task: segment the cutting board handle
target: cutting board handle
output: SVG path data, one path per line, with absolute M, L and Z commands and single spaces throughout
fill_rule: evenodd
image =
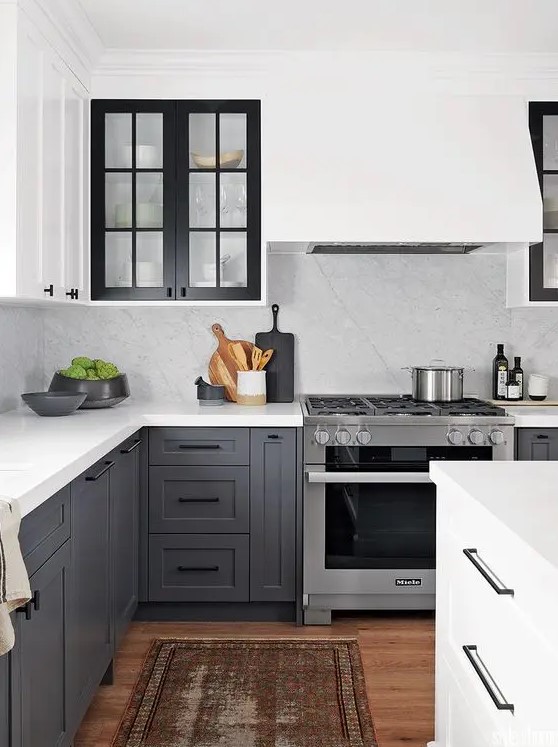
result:
M 217 323 L 216 323 L 212 325 L 212 330 L 214 334 L 220 342 L 223 338 L 224 338 L 225 334 L 223 329 L 221 325 Z
M 272 332 L 278 332 L 278 321 L 279 305 L 277 304 L 272 304 L 272 308 L 271 306 L 273 317 L 273 321 Z

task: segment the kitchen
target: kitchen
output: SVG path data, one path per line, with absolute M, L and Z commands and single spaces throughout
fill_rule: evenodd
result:
M 217 343 L 210 327 L 218 322 L 229 337 L 249 340 L 272 327 L 271 302 L 280 305 L 279 330 L 296 334 L 294 381 L 295 395 L 402 395 L 411 392 L 411 374 L 403 368 L 439 359 L 465 367 L 465 395 L 492 399 L 492 360 L 501 342 L 510 361 L 520 355 L 525 373 L 550 376 L 547 402 L 558 399 L 554 271 L 551 223 L 546 223 L 543 276 L 540 280 L 541 200 L 528 124 L 527 101 L 558 101 L 551 4 L 528 15 L 517 3 L 503 28 L 500 4 L 478 25 L 479 10 L 428 4 L 405 24 L 382 3 L 353 7 L 368 23 L 354 24 L 348 11 L 335 23 L 303 13 L 295 30 L 286 9 L 274 26 L 247 27 L 246 19 L 258 11 L 249 2 L 234 14 L 219 4 L 222 37 L 210 35 L 198 8 L 189 20 L 202 32 L 197 39 L 172 1 L 159 6 L 95 3 L 62 3 L 44 13 L 45 3 L 29 1 L 2 5 L 6 74 L 1 83 L 6 112 L 0 137 L 6 165 L 0 210 L 6 230 L 0 286 L 1 396 L 2 419 L 3 495 L 33 495 L 33 510 L 119 447 L 148 441 L 150 457 L 142 483 L 165 470 L 212 470 L 214 462 L 195 464 L 152 455 L 154 433 L 160 428 L 233 428 L 252 432 L 249 447 L 239 435 L 237 462 L 220 466 L 254 481 L 269 445 L 256 436 L 283 435 L 299 472 L 306 460 L 303 429 L 304 417 L 299 405 L 268 404 L 266 414 L 230 405 L 199 415 L 194 380 L 204 375 Z M 104 195 L 105 167 L 124 174 L 129 167 L 92 158 L 90 188 L 87 141 L 98 155 L 100 129 L 88 115 L 88 99 L 115 103 L 117 114 L 151 115 L 189 105 L 174 121 L 212 113 L 195 110 L 200 101 L 260 102 L 261 165 L 246 162 L 247 180 L 261 177 L 261 243 L 245 263 L 251 279 L 236 287 L 243 246 L 230 241 L 219 256 L 231 256 L 218 274 L 200 263 L 187 271 L 175 263 L 176 277 L 149 290 L 153 262 L 136 267 L 135 289 L 119 263 L 100 272 L 89 258 L 89 207 L 91 203 L 92 245 L 111 255 L 103 235 L 124 233 L 131 216 L 122 209 L 122 182 Z M 112 410 L 78 413 L 62 420 L 38 419 L 22 407 L 20 393 L 46 390 L 54 373 L 81 354 L 112 360 L 128 375 L 132 398 Z M 413 618 L 339 617 L 339 635 L 364 635 L 376 658 L 394 637 L 406 653 L 409 641 L 421 638 L 417 678 L 425 689 L 434 687 L 433 622 L 427 610 Z M 405 743 L 423 744 L 434 738 L 434 694 L 414 723 L 382 716 L 382 704 L 404 673 L 388 663 L 366 671 L 369 702 L 381 747 Z M 555 419 L 551 408 L 523 407 L 513 409 L 516 432 L 525 427 L 527 455 L 551 460 Z M 232 179 L 230 211 L 222 191 L 209 188 L 228 234 L 254 231 L 256 208 L 238 187 L 238 175 L 223 171 L 220 179 Z M 311 249 L 318 243 L 413 243 L 405 252 L 321 253 Z M 424 253 L 419 244 L 444 242 L 483 246 L 469 253 Z M 200 209 L 199 190 L 192 189 L 190 211 L 200 235 L 211 216 Z M 217 636 L 228 637 L 233 627 L 208 622 L 183 634 L 202 638 L 213 624 Z M 450 42 L 431 20 L 433 15 L 460 30 Z M 62 182 L 56 164 L 67 147 L 74 155 Z M 130 635 L 159 636 L 144 621 L 134 623 Z M 164 172 L 164 186 L 179 193 L 186 183 Z M 274 608 L 274 615 L 293 616 L 291 596 Z M 321 638 L 326 627 L 281 629 Z M 301 521 L 296 520 L 295 557 L 304 552 Z M 551 208 L 553 167 L 549 164 L 544 196 Z M 160 635 L 178 635 L 177 623 L 160 621 Z M 60 141 L 59 116 L 78 139 Z M 158 528 L 139 540 L 153 544 L 168 531 Z M 27 732 L 22 743 L 42 745 L 40 733 Z M 44 439 L 61 444 L 62 455 L 45 450 Z M 98 227 L 104 209 L 115 224 Z M 149 516 L 153 526 L 164 527 L 165 516 Z M 442 744 L 461 744 L 456 738 L 435 737 Z M 134 682 L 124 687 L 122 713 Z M 98 284 L 114 270 L 111 288 Z M 152 151 L 135 152 L 135 160 L 152 157 Z M 193 175 L 198 187 L 212 174 Z M 100 730 L 94 720 L 87 723 L 91 736 Z M 164 214 L 164 226 L 182 219 Z M 200 152 L 208 150 L 202 126 Z M 301 570 L 289 568 L 301 586 Z M 226 110 L 227 123 L 240 112 Z M 37 70 L 49 73 L 38 85 Z M 39 119 L 37 101 L 47 106 Z M 236 535 L 248 537 L 245 523 Z

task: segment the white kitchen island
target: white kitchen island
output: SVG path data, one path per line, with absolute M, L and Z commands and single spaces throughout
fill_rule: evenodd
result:
M 558 745 L 558 710 L 556 706 L 558 661 L 558 462 L 468 462 L 431 464 L 431 477 L 437 486 L 436 739 L 435 747 L 466 747 Z

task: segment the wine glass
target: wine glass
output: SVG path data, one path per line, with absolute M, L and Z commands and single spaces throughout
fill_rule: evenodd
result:
M 246 224 L 247 196 L 246 190 L 246 186 L 243 182 L 237 186 L 235 197 L 235 208 L 238 212 L 239 216 L 238 221 L 238 225 L 245 228 Z
M 197 222 L 197 226 L 202 226 L 204 217 L 207 213 L 207 207 L 205 201 L 205 197 L 202 185 L 197 185 L 194 192 L 194 202 L 196 210 Z

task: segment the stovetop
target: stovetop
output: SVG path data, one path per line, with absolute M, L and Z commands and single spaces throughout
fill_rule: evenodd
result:
M 346 417 L 377 417 L 390 416 L 403 418 L 407 416 L 428 418 L 433 417 L 458 417 L 478 418 L 506 417 L 505 409 L 475 398 L 466 398 L 458 402 L 449 403 L 443 402 L 428 403 L 416 401 L 409 395 L 346 395 L 332 396 L 308 395 L 304 400 L 306 412 L 311 417 L 329 417 L 333 416 Z

